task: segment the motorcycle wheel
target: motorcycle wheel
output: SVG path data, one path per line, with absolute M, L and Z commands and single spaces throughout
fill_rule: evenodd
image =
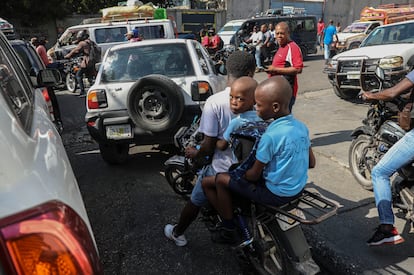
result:
M 374 152 L 372 148 L 370 148 L 370 137 L 366 135 L 360 135 L 352 141 L 349 151 L 349 163 L 350 169 L 353 175 L 359 184 L 365 189 L 370 191 L 373 189 L 371 179 L 371 170 L 374 165 Z
M 253 250 L 249 247 L 244 248 L 248 250 L 247 255 L 251 264 L 253 265 L 256 272 L 261 275 L 268 275 L 275 274 L 282 275 L 289 274 L 288 267 L 288 257 L 286 252 L 277 238 L 276 223 L 277 221 L 274 220 L 266 223 L 256 223 L 256 230 L 257 234 L 253 243 Z
M 194 172 L 187 169 L 183 165 L 175 164 L 168 164 L 165 169 L 165 176 L 168 182 L 177 194 L 186 196 L 190 195 L 197 180 L 197 176 Z
M 76 91 L 77 85 L 77 81 L 75 75 L 68 73 L 66 76 L 66 87 L 68 91 L 72 92 L 72 93 Z

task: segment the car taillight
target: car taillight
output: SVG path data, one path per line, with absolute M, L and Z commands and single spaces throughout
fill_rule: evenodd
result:
M 85 223 L 81 218 L 72 208 L 58 201 L 51 201 L 46 203 L 9 217 L 0 220 L 0 251 L 1 249 L 0 258 L 7 274 L 103 274 L 103 272 L 93 240 Z
M 93 90 L 88 92 L 87 101 L 87 105 L 89 109 L 96 109 L 109 107 L 108 106 L 106 94 L 104 90 Z
M 47 88 L 43 88 L 42 90 L 42 94 L 44 98 L 47 103 L 51 101 L 50 100 L 49 94 L 47 90 Z

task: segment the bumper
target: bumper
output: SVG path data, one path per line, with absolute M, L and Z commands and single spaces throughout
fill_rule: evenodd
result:
M 130 118 L 127 110 L 123 110 L 97 113 L 87 113 L 85 117 L 87 128 L 92 138 L 98 142 L 111 143 L 124 143 L 140 145 L 165 144 L 174 144 L 174 135 L 181 127 L 190 125 L 193 121 L 196 115 L 201 116 L 201 110 L 199 105 L 193 105 L 191 106 L 186 106 L 180 120 L 170 129 L 166 131 L 156 133 L 137 127 Z M 107 130 L 108 128 L 119 127 L 124 126 L 130 128 L 131 133 L 131 137 L 125 136 L 113 138 L 114 137 L 108 137 Z
M 346 58 L 338 58 L 336 67 L 326 67 L 323 72 L 327 74 L 331 84 L 341 89 L 350 89 L 368 91 L 377 91 L 380 87 L 380 81 L 376 75 L 375 71 L 378 65 L 379 59 L 358 58 L 352 57 L 352 59 Z M 388 69 L 384 71 L 385 75 L 384 83 L 388 83 L 392 86 L 399 82 L 407 74 L 408 70 L 402 67 L 392 69 Z

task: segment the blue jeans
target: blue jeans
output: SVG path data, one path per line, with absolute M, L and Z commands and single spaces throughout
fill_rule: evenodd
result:
M 195 205 L 199 207 L 201 207 L 207 204 L 208 200 L 203 190 L 201 183 L 204 176 L 212 176 L 216 175 L 216 173 L 214 169 L 213 169 L 211 165 L 206 165 L 198 174 L 198 176 L 197 181 L 192 191 L 190 201 Z
M 261 52 L 260 48 L 257 48 L 256 46 L 255 54 L 256 66 L 259 68 L 263 68 L 262 64 L 261 63 Z
M 394 145 L 386 153 L 379 162 L 373 169 L 371 174 L 376 204 L 378 211 L 380 222 L 382 224 L 394 224 L 394 215 L 392 209 L 392 197 L 390 181 L 390 177 L 400 168 L 414 160 L 414 130 L 411 130 L 401 139 Z
M 83 75 L 87 73 L 87 68 L 80 68 L 76 73 L 76 79 L 80 89 L 80 94 L 85 94 L 85 90 L 83 80 Z
M 327 44 L 324 44 L 324 59 L 327 60 L 329 59 L 330 55 L 331 47 L 331 43 Z

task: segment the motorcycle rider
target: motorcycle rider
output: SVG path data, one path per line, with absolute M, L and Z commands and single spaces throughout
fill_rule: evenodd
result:
M 230 87 L 235 80 L 243 76 L 248 76 L 253 77 L 255 69 L 255 61 L 252 55 L 246 52 L 236 51 L 230 55 L 226 63 L 227 75 L 227 88 L 223 91 L 210 96 L 205 103 L 200 121 L 199 132 L 203 133 L 204 137 L 199 150 L 193 147 L 186 148 L 186 157 L 193 159 L 202 158 L 213 155 L 211 164 L 203 168 L 193 189 L 190 200 L 186 204 L 181 213 L 178 224 L 175 225 L 167 224 L 164 229 L 164 233 L 167 238 L 174 241 L 177 246 L 184 246 L 188 243 L 183 233 L 196 218 L 199 212 L 200 208 L 208 203 L 208 201 L 202 189 L 201 182 L 204 176 L 210 176 L 214 175 L 218 172 L 225 172 L 235 162 L 232 152 L 229 148 L 223 151 L 215 148 L 217 140 L 223 138 L 223 134 L 233 116 L 230 107 L 229 97 L 230 91 Z
M 367 242 L 368 245 L 373 246 L 385 244 L 398 244 L 405 241 L 399 234 L 397 230 L 394 226 L 394 215 L 392 209 L 392 195 L 390 181 L 390 177 L 400 168 L 414 160 L 414 130 L 410 130 L 396 143 L 392 146 L 374 167 L 371 174 L 372 181 L 375 198 L 376 206 L 378 210 L 380 224 L 376 229 L 375 233 Z M 388 101 L 406 92 L 414 87 L 414 69 L 401 81 L 396 85 L 392 87 L 376 93 L 364 92 L 361 96 L 365 101 L 376 100 Z
M 80 64 L 80 68 L 76 74 L 77 83 L 79 84 L 80 92 L 79 96 L 82 97 L 86 95 L 83 80 L 84 73 L 88 78 L 89 83 L 93 83 L 91 77 L 94 73 L 89 70 L 94 70 L 88 68 L 89 56 L 91 42 L 89 39 L 89 35 L 87 30 L 81 30 L 77 33 L 76 40 L 77 46 L 63 58 L 68 59 L 74 57 L 74 56 L 83 55 L 82 60 Z

